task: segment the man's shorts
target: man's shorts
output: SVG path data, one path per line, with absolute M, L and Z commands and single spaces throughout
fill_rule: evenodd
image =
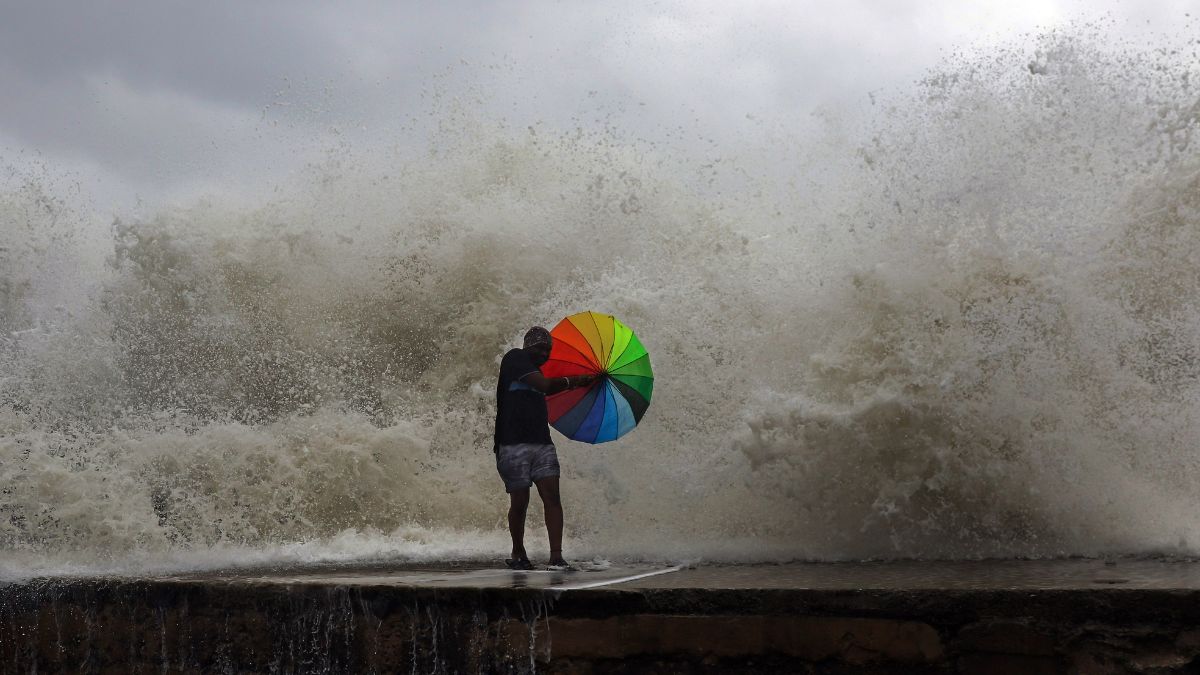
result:
M 551 444 L 526 443 L 526 444 L 502 445 L 498 447 L 497 458 L 497 469 L 505 485 L 506 493 L 529 488 L 535 481 L 545 478 L 559 476 L 560 472 L 555 446 Z

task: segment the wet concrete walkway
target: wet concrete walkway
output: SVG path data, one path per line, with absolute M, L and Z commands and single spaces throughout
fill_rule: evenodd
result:
M 1051 561 L 909 562 L 717 566 L 615 565 L 604 569 L 520 572 L 468 563 L 428 566 L 387 565 L 210 572 L 135 579 L 47 579 L 0 588 L 0 669 L 4 671 L 177 672 L 677 672 L 1115 673 L 1189 672 L 1200 667 L 1200 563 L 1164 560 L 1061 560 Z
M 274 584 L 381 586 L 476 589 L 497 588 L 566 591 L 636 583 L 651 577 L 680 572 L 681 566 L 657 565 L 605 566 L 601 568 L 583 568 L 567 571 L 549 570 L 515 571 L 502 567 L 481 567 L 464 563 L 452 566 L 408 566 L 299 570 L 284 570 L 264 572 L 243 572 L 207 573 L 162 577 L 163 581 L 269 585 Z
M 519 588 L 570 590 L 608 586 L 620 590 L 652 589 L 805 590 L 903 590 L 1098 590 L 1108 588 L 1166 590 L 1200 590 L 1200 562 L 1187 560 L 1146 559 L 1068 559 L 1058 560 L 911 561 L 718 565 L 617 565 L 568 571 L 539 570 L 522 572 L 470 563 L 443 565 L 409 565 L 246 571 L 212 572 L 165 576 L 162 580 L 268 584 L 393 585 L 447 588 Z

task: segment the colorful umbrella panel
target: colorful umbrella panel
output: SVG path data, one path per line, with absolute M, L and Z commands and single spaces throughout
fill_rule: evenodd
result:
M 572 389 L 549 396 L 547 400 L 549 421 L 554 428 L 569 438 L 590 443 L 601 443 L 615 440 L 632 430 L 640 421 L 648 408 L 653 389 L 653 376 L 648 353 L 632 330 L 610 315 L 586 311 L 568 317 L 559 322 L 551 332 L 553 343 L 549 359 L 541 368 L 544 376 L 551 377 L 598 374 L 599 378 L 589 387 Z

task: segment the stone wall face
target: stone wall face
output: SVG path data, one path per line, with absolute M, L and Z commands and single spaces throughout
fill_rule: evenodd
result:
M 43 581 L 0 588 L 0 672 L 175 673 L 392 673 L 684 673 L 773 672 L 826 673 L 1139 673 L 1192 672 L 1200 666 L 1200 594 L 1192 591 L 894 592 L 784 590 L 589 590 L 555 594 L 533 589 L 268 584 L 188 581 Z

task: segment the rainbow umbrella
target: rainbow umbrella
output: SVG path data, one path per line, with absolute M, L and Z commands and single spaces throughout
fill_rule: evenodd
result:
M 548 361 L 540 368 L 546 377 L 573 376 L 591 373 L 600 375 L 590 387 L 567 390 L 547 397 L 548 419 L 553 427 L 569 438 L 589 443 L 601 443 L 614 440 L 631 431 L 642 418 L 649 405 L 653 388 L 653 375 L 648 354 L 632 330 L 610 315 L 586 311 L 569 316 L 558 323 L 551 332 L 552 348 Z

